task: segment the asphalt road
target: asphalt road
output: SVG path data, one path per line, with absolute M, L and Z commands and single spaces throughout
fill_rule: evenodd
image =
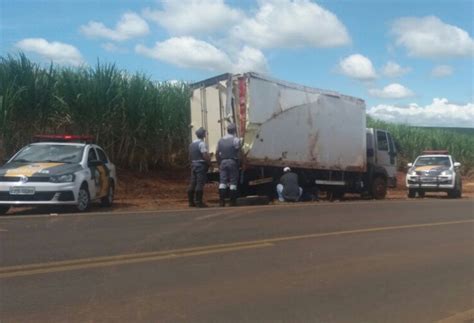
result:
M 154 212 L 47 216 L 13 216 L 0 218 L 0 322 L 433 322 L 472 322 L 474 316 L 474 200 L 415 200 L 407 201 L 325 203 Z

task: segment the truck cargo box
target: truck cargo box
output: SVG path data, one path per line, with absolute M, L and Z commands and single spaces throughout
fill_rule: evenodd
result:
M 237 74 L 225 74 L 193 84 L 191 103 L 191 119 L 193 131 L 201 126 L 208 130 L 207 142 L 211 153 L 215 153 L 217 142 L 225 133 L 227 124 L 232 121 L 238 125 L 238 135 L 243 138 L 244 166 L 286 166 L 311 169 L 365 172 L 366 168 L 366 127 L 365 104 L 363 100 L 334 92 L 312 88 L 270 78 L 254 73 Z

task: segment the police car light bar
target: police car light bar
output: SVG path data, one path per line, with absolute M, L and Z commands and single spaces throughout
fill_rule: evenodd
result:
M 94 137 L 89 135 L 36 135 L 32 138 L 37 142 L 43 142 L 47 141 L 56 142 L 72 142 L 89 143 L 93 143 L 94 141 Z
M 421 153 L 424 155 L 447 155 L 449 154 L 448 150 L 426 150 Z

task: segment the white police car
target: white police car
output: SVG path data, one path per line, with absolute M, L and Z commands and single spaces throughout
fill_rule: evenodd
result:
M 460 171 L 460 162 L 455 162 L 453 157 L 446 151 L 441 151 L 424 151 L 423 154 L 417 157 L 414 163 L 410 163 L 407 165 L 409 168 L 406 177 L 406 185 L 408 189 L 408 197 L 413 199 L 417 195 L 424 198 L 425 192 L 447 192 L 449 198 L 458 198 L 462 197 L 462 181 Z
M 7 163 L 0 168 L 0 214 L 6 213 L 11 206 L 38 205 L 74 205 L 77 211 L 86 211 L 94 200 L 99 200 L 103 206 L 112 206 L 115 188 L 117 183 L 115 166 L 110 161 L 103 149 L 92 143 L 92 138 L 87 136 L 50 135 L 34 137 L 41 141 L 28 145 L 15 154 Z

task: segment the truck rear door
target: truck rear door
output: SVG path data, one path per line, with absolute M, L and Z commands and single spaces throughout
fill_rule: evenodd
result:
M 213 79 L 205 80 L 200 84 L 194 85 L 191 100 L 191 135 L 194 140 L 195 138 L 194 132 L 200 127 L 205 128 L 208 133 L 206 140 L 211 155 L 211 159 L 215 161 L 215 153 L 218 141 L 225 133 L 226 119 L 233 115 L 231 108 L 232 104 L 228 98 L 230 92 L 230 100 L 232 95 L 229 88 L 230 81 L 228 75 L 222 75 Z

